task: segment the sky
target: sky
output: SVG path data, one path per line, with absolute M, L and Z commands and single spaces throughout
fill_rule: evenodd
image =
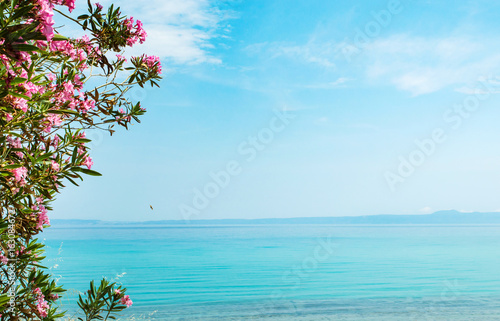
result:
M 149 110 L 140 123 L 113 135 L 91 132 L 94 169 L 102 173 L 103 177 L 86 177 L 79 187 L 67 186 L 55 202 L 52 218 L 118 220 L 128 221 L 205 219 L 340 216 L 383 214 L 425 214 L 440 210 L 454 209 L 462 211 L 500 211 L 500 108 L 500 70 L 499 3 L 492 0 L 456 1 L 392 0 L 388 1 L 260 0 L 153 0 L 147 1 L 113 1 L 125 13 L 143 21 L 149 36 L 145 44 L 132 48 L 126 55 L 146 53 L 160 56 L 165 69 L 161 88 L 133 90 L 131 96 Z M 73 11 L 75 18 L 85 10 L 84 6 Z

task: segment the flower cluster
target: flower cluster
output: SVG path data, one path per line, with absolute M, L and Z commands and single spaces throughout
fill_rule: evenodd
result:
M 32 207 L 33 212 L 32 216 L 35 218 L 37 223 L 36 226 L 37 229 L 42 230 L 44 225 L 50 225 L 50 221 L 47 214 L 47 210 L 43 204 L 43 199 L 40 197 L 36 199 L 36 203 Z M 54 163 L 51 165 L 54 166 Z
M 54 31 L 53 24 L 54 26 L 53 14 L 54 4 L 61 5 L 66 5 L 69 9 L 70 13 L 75 7 L 75 0 L 58 0 L 54 1 L 46 0 L 34 0 L 37 6 L 36 10 L 37 14 L 36 18 L 40 23 L 40 29 L 41 33 L 45 36 L 48 41 L 52 40 L 54 36 Z
M 50 307 L 48 303 L 45 299 L 45 297 L 42 293 L 41 289 L 40 288 L 36 288 L 33 292 L 36 296 L 37 297 L 36 306 L 38 314 L 43 318 L 47 317 L 48 313 L 47 315 L 48 310 Z
M 127 295 L 123 296 L 120 300 L 120 303 L 126 305 L 128 307 L 130 307 L 133 303 L 131 299 L 130 300 L 129 295 Z
M 118 8 L 103 9 L 102 5 L 89 3 L 89 12 L 74 19 L 55 9 L 57 5 L 66 6 L 71 13 L 75 8 L 75 0 L 11 0 L 0 2 L 0 124 L 0 223 L 13 224 L 15 236 L 11 241 L 16 260 L 9 261 L 4 247 L 0 246 L 0 264 L 14 263 L 19 287 L 15 310 L 10 312 L 0 309 L 2 321 L 14 318 L 26 320 L 53 320 L 61 317 L 54 302 L 64 290 L 58 286 L 42 265 L 44 246 L 34 237 L 50 224 L 49 215 L 51 203 L 68 183 L 78 185 L 85 175 L 100 176 L 92 168 L 94 164 L 85 131 L 105 130 L 113 135 L 115 126 L 126 127 L 145 113 L 139 102 L 133 102 L 126 93 L 135 85 L 143 86 L 147 83 L 158 86 L 162 67 L 158 57 L 145 55 L 128 59 L 123 56 L 125 47 L 144 42 L 147 36 L 141 21 L 123 16 Z M 90 298 L 80 306 L 87 316 L 99 313 L 110 315 L 132 305 L 132 301 L 124 289 L 113 296 L 114 285 L 103 282 L 100 289 L 102 296 Z M 56 10 L 88 33 L 81 38 L 68 38 L 59 34 L 54 19 Z M 8 230 L 0 229 L 0 240 L 9 240 Z M 112 62 L 110 50 L 119 53 Z M 114 301 L 100 302 L 106 295 Z M 93 310 L 95 306 L 100 306 L 100 313 Z M 6 280 L 2 274 L 0 284 Z
M 145 30 L 144 31 L 142 21 L 138 20 L 136 22 L 134 26 L 134 19 L 135 18 L 132 17 L 125 19 L 123 24 L 127 28 L 128 32 L 128 36 L 126 42 L 128 46 L 132 46 L 138 42 L 141 44 L 146 40 L 147 34 Z

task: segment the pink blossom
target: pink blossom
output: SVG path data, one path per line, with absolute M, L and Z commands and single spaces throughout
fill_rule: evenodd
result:
M 12 120 L 13 118 L 13 116 L 12 115 L 7 113 L 6 116 L 6 121 L 8 122 Z
M 36 228 L 42 230 L 43 230 L 43 225 L 50 225 L 50 221 L 48 217 L 46 208 L 42 205 L 39 205 L 38 210 L 38 217 L 37 224 Z
M 57 164 L 57 162 L 53 160 L 51 164 L 51 166 L 52 170 L 57 172 L 58 171 L 60 170 L 60 166 L 58 162 Z
M 77 76 L 76 74 L 73 83 L 74 81 L 74 83 L 77 87 L 81 87 L 83 84 L 80 79 L 80 77 L 77 73 Z
M 61 115 L 55 114 L 54 115 L 48 116 L 47 119 L 51 124 L 53 126 L 59 126 L 62 122 Z
M 115 289 L 115 293 L 116 295 L 120 295 L 121 293 L 122 292 L 118 289 Z
M 65 4 L 68 8 L 70 13 L 71 12 L 75 9 L 75 0 L 66 0 L 65 3 Z
M 87 156 L 82 164 L 83 165 L 87 166 L 89 170 L 90 168 L 91 170 L 92 165 L 94 164 L 91 157 Z
M 71 100 L 69 99 L 73 98 L 74 92 L 74 87 L 72 82 L 68 81 L 63 83 L 63 95 L 66 100 Z
M 57 148 L 59 144 L 60 140 L 59 136 L 57 135 L 55 135 L 50 144 L 55 148 Z
M 19 149 L 22 148 L 22 144 L 20 138 L 17 138 L 15 139 L 11 137 L 7 137 L 7 141 L 10 147 L 13 148 Z M 23 158 L 23 156 L 24 156 L 22 152 L 15 152 L 15 153 L 18 157 Z
M 23 112 L 27 112 L 28 109 L 27 100 L 22 98 L 16 97 L 13 102 L 15 108 L 21 109 Z
M 43 89 L 41 87 L 36 85 L 31 82 L 28 81 L 21 84 L 22 87 L 26 90 L 26 94 L 28 97 L 32 97 L 33 94 L 38 93 Z
M 37 11 L 37 17 L 41 24 L 40 25 L 42 34 L 45 35 L 46 39 L 50 42 L 53 38 L 54 34 L 53 24 L 54 26 L 53 13 L 53 5 L 49 1 L 45 0 L 37 0 L 39 7 Z
M 146 31 L 143 29 L 143 25 L 141 21 L 137 19 L 135 27 L 136 31 L 135 34 L 141 44 L 144 43 L 145 39 L 146 39 L 147 35 Z
M 14 175 L 16 182 L 22 182 L 27 176 L 27 169 L 24 167 L 19 167 L 11 170 Z
M 98 2 L 96 3 L 95 4 L 98 10 L 102 10 L 103 8 L 103 6 Z
M 61 115 L 54 114 L 49 116 L 45 120 L 49 122 L 48 123 L 47 127 L 43 130 L 46 132 L 50 132 L 53 126 L 59 126 L 62 122 Z
M 138 58 L 142 59 L 145 62 L 148 68 L 152 70 L 156 70 L 157 73 L 160 74 L 162 73 L 162 68 L 160 58 L 156 56 L 149 56 L 144 54 Z
M 95 101 L 90 99 L 89 99 L 82 101 L 82 112 L 85 113 L 91 109 L 94 109 L 95 107 Z
M 120 303 L 126 305 L 128 307 L 130 307 L 133 303 L 131 299 L 130 300 L 129 295 L 126 295 L 120 299 Z
M 42 295 L 38 298 L 37 303 L 37 310 L 41 317 L 44 318 L 48 316 L 47 312 L 50 307 L 47 301 L 44 300 L 44 296 Z

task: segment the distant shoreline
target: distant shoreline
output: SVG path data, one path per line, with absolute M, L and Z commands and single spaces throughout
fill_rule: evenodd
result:
M 91 227 L 108 226 L 146 225 L 144 226 L 159 225 L 186 226 L 199 226 L 206 225 L 210 226 L 241 225 L 288 225 L 304 224 L 343 225 L 483 225 L 500 224 L 500 212 L 488 212 L 490 213 L 478 212 L 464 213 L 458 211 L 451 210 L 447 211 L 441 211 L 430 214 L 420 215 L 379 215 L 357 216 L 327 217 L 308 217 L 286 218 L 248 219 L 218 219 L 196 220 L 168 220 L 146 221 L 112 221 L 90 220 L 66 219 L 54 219 L 50 221 L 54 227 L 61 226 L 74 225 Z

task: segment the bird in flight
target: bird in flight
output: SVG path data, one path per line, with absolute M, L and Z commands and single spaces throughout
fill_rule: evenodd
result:
M 152 205 L 151 204 L 150 207 L 152 211 L 153 209 Z

